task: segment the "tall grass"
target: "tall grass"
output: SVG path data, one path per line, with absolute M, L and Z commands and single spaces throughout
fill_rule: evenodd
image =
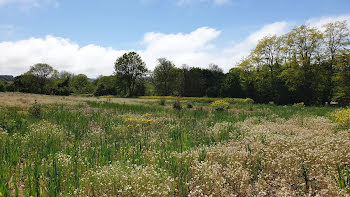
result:
M 320 117 L 329 118 L 336 109 L 331 107 L 303 107 L 263 105 L 231 101 L 227 110 L 219 111 L 213 110 L 205 99 L 197 103 L 193 97 L 194 108 L 173 109 L 170 102 L 163 105 L 148 100 L 141 104 L 127 104 L 91 101 L 77 104 L 69 104 L 41 105 L 40 116 L 34 116 L 24 107 L 1 107 L 0 120 L 0 191 L 2 196 L 77 196 L 81 195 L 134 196 L 193 196 L 200 195 L 196 189 L 201 188 L 202 193 L 226 196 L 233 192 L 238 195 L 258 195 L 257 186 L 262 184 L 272 173 L 270 163 L 272 156 L 267 147 L 274 149 L 278 139 L 295 135 L 300 137 L 296 130 L 283 132 L 279 130 L 273 131 L 267 124 L 278 124 L 282 122 L 293 126 L 297 125 L 300 130 L 310 129 L 310 132 L 317 132 L 311 128 L 310 117 Z M 343 165 L 344 161 L 339 160 L 341 167 L 329 166 L 331 178 L 339 191 L 349 190 L 348 165 Z M 310 191 L 313 187 L 308 164 L 301 168 L 299 162 L 298 176 L 311 181 L 307 183 Z M 233 188 L 238 179 L 245 180 L 243 176 L 248 176 L 247 181 L 240 183 L 242 188 Z M 242 193 L 244 187 L 251 187 L 252 193 Z M 256 125 L 266 126 L 257 131 Z M 328 139 L 339 139 L 331 134 Z M 234 155 L 232 151 L 241 151 Z

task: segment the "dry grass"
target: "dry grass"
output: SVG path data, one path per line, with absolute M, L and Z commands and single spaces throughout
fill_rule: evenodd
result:
M 27 107 L 32 104 L 37 100 L 38 103 L 43 104 L 75 104 L 82 103 L 86 101 L 106 101 L 114 103 L 137 104 L 144 103 L 145 101 L 144 99 L 126 98 L 107 98 L 89 97 L 67 96 L 56 96 L 36 94 L 31 94 L 15 92 L 14 93 L 8 92 L 2 93 L 4 92 L 0 92 L 0 105 L 7 106 L 16 106 Z

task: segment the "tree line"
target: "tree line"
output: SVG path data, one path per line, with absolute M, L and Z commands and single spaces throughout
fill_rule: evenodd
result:
M 320 30 L 306 25 L 302 25 L 281 36 L 268 36 L 261 39 L 249 55 L 226 73 L 217 65 L 211 63 L 207 68 L 191 67 L 184 65 L 177 67 L 169 60 L 165 58 L 158 59 L 158 63 L 153 72 L 148 71 L 145 64 L 136 52 L 129 52 L 118 58 L 114 65 L 114 73 L 110 76 L 101 76 L 92 82 L 85 74 L 74 75 L 65 71 L 59 72 L 49 65 L 45 64 L 37 64 L 31 67 L 29 71 L 19 76 L 15 77 L 11 83 L 0 83 L 0 91 L 16 91 L 32 93 L 59 95 L 82 94 L 92 94 L 96 96 L 109 95 L 115 95 L 129 97 L 148 95 L 201 97 L 205 96 L 212 97 L 229 97 L 240 98 L 249 97 L 259 103 L 293 104 L 294 103 L 303 102 L 308 105 L 321 105 L 326 102 L 335 101 L 347 106 L 350 102 L 350 34 L 346 21 L 338 21 L 324 25 Z

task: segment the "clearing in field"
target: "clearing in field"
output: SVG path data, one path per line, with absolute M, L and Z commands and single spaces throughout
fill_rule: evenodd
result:
M 263 105 L 234 100 L 209 101 L 205 100 L 180 100 L 136 99 L 61 97 L 13 93 L 0 94 L 0 196 L 197 196 L 345 196 L 350 194 L 350 134 L 349 127 L 350 111 L 333 107 L 312 107 Z

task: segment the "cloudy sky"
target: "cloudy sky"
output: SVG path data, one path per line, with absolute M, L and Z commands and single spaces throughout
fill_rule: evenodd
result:
M 28 71 L 29 67 L 37 63 L 47 63 L 60 71 L 64 70 L 78 74 L 83 73 L 91 77 L 112 74 L 115 60 L 124 53 L 130 51 L 138 51 L 150 71 L 155 67 L 157 58 L 164 57 L 172 61 L 179 67 L 183 64 L 205 68 L 211 63 L 217 64 L 226 71 L 233 67 L 242 57 L 246 56 L 262 37 L 275 34 L 280 35 L 286 33 L 292 28 L 305 23 L 319 27 L 328 22 L 339 20 L 350 20 L 350 0 L 344 0 L 98 0 L 0 0 L 0 75 L 7 74 L 18 75 Z

